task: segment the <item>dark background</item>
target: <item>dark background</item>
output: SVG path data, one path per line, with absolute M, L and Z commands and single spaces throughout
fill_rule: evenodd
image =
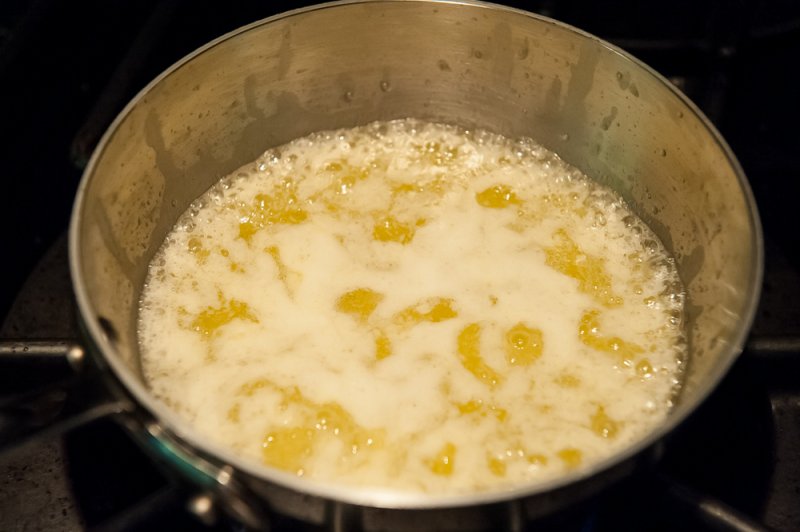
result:
M 39 258 L 66 229 L 72 201 L 83 166 L 99 136 L 126 102 L 152 78 L 183 56 L 211 39 L 244 24 L 309 2 L 188 1 L 120 0 L 112 1 L 2 0 L 0 7 L 0 163 L 0 319 L 6 313 L 17 291 Z M 742 162 L 757 195 L 770 246 L 776 246 L 783 259 L 798 265 L 796 233 L 800 171 L 800 107 L 796 73 L 800 58 L 800 2 L 785 0 L 757 0 L 587 1 L 553 0 L 508 3 L 563 20 L 622 46 L 670 78 L 692 97 L 719 127 Z

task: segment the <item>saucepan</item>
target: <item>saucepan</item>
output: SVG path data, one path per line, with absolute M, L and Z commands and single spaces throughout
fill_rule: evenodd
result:
M 759 296 L 763 261 L 761 232 L 757 210 L 744 173 L 724 140 L 698 108 L 659 74 L 625 52 L 585 32 L 547 18 L 503 6 L 467 1 L 363 1 L 324 4 L 285 13 L 250 25 L 219 38 L 181 60 L 143 89 L 112 123 L 89 162 L 77 193 L 69 236 L 71 273 L 84 336 L 81 342 L 116 409 L 109 408 L 148 451 L 203 490 L 224 509 L 252 526 L 265 526 L 272 511 L 309 523 L 368 529 L 503 527 L 561 509 L 607 486 L 653 458 L 660 444 L 715 388 L 743 348 Z M 594 179 L 615 189 L 655 232 L 675 258 L 686 293 L 685 327 L 689 353 L 682 391 L 666 420 L 635 444 L 590 467 L 569 472 L 551 481 L 470 494 L 389 494 L 350 487 L 322 485 L 244 459 L 211 442 L 152 395 L 142 377 L 137 340 L 137 306 L 148 265 L 169 230 L 191 202 L 222 177 L 255 159 L 267 149 L 313 132 L 408 117 L 481 128 L 512 137 L 530 136 Z

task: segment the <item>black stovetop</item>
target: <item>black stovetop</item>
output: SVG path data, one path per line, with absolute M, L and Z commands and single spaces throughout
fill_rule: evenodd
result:
M 10 0 L 0 6 L 0 101 L 4 140 L 0 147 L 3 164 L 0 245 L 4 282 L 0 284 L 0 337 L 66 337 L 75 334 L 63 236 L 81 167 L 101 133 L 125 103 L 154 76 L 194 48 L 233 28 L 297 5 L 245 2 L 127 0 L 63 3 L 52 0 Z M 543 0 L 507 3 L 561 19 L 621 45 L 674 81 L 708 113 L 739 157 L 754 190 L 765 230 L 766 272 L 763 294 L 752 336 L 800 338 L 800 258 L 795 217 L 800 190 L 800 105 L 793 71 L 800 53 L 800 5 L 779 1 L 674 0 L 667 2 Z M 800 352 L 789 352 L 775 357 L 746 351 L 716 393 L 672 438 L 659 471 L 698 492 L 719 499 L 777 530 L 800 530 Z M 0 530 L 76 530 L 95 528 L 143 530 L 147 528 L 203 529 L 182 511 L 188 491 L 171 483 L 114 425 L 97 423 L 45 444 L 37 444 L 0 459 Z M 650 474 L 634 477 L 577 510 L 536 526 L 544 530 L 703 529 L 690 509 L 665 496 L 659 477 Z M 236 525 L 222 521 L 217 529 L 236 529 Z

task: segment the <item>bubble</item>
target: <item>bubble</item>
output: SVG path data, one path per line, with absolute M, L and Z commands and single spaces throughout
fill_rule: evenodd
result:
M 384 80 L 380 82 L 379 86 L 381 91 L 383 92 L 387 92 L 391 90 L 391 86 L 389 82 Z
M 209 191 L 208 196 L 211 202 L 215 205 L 219 206 L 224 198 L 223 192 L 217 186 Z M 208 222 L 211 220 L 205 220 Z
M 606 225 L 607 224 L 607 220 L 605 216 L 602 212 L 598 211 L 594 214 L 593 226 L 598 227 L 602 227 Z

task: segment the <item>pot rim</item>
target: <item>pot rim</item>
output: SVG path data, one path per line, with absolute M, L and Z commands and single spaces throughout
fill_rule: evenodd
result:
M 754 196 L 741 166 L 723 137 L 693 102 L 656 71 L 627 52 L 595 36 L 568 24 L 516 8 L 472 0 L 344 0 L 313 5 L 285 12 L 242 26 L 207 43 L 176 62 L 145 86 L 120 112 L 102 136 L 85 169 L 76 193 L 69 229 L 69 267 L 79 313 L 93 349 L 136 402 L 155 418 L 160 426 L 192 448 L 254 478 L 273 483 L 297 492 L 350 504 L 389 509 L 437 509 L 489 504 L 538 495 L 587 480 L 628 461 L 654 445 L 690 415 L 717 386 L 741 352 L 754 318 L 760 294 L 764 259 L 762 230 Z M 622 57 L 666 87 L 703 125 L 723 153 L 734 171 L 745 200 L 753 236 L 748 303 L 727 353 L 688 402 L 680 401 L 661 424 L 643 438 L 626 448 L 588 467 L 578 469 L 546 481 L 537 481 L 472 493 L 448 494 L 418 493 L 350 486 L 302 478 L 236 455 L 223 446 L 211 442 L 152 395 L 147 387 L 137 379 L 121 359 L 101 326 L 91 302 L 85 283 L 79 255 L 84 197 L 99 160 L 124 119 L 153 88 L 182 67 L 210 49 L 257 27 L 310 12 L 358 4 L 373 4 L 382 2 L 462 5 L 510 13 L 530 18 L 573 32 Z

